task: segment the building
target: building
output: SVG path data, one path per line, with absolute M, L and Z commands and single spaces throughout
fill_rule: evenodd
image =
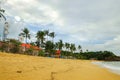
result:
M 21 49 L 19 50 L 23 53 L 27 53 L 31 55 L 37 56 L 39 52 L 39 51 L 42 49 L 36 46 L 34 46 L 30 44 L 22 43 L 20 46 Z

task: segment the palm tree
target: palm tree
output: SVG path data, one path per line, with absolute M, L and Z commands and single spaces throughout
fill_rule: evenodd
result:
M 86 49 L 86 52 L 88 52 L 88 49 Z
M 69 52 L 70 44 L 66 42 L 65 44 L 66 50 L 68 50 Z
M 3 17 L 6 22 L 6 17 L 2 14 L 6 11 L 4 9 L 0 9 L 0 18 Z
M 66 41 L 65 46 L 67 52 L 67 48 L 68 44 Z
M 26 28 L 24 28 L 22 33 L 18 34 L 21 36 L 25 37 L 26 41 L 27 44 L 27 39 L 30 39 L 30 33 L 28 29 Z
M 52 39 L 53 44 L 54 42 L 54 40 L 55 34 L 56 33 L 52 32 L 50 33 L 49 34 L 49 35 Z
M 78 45 L 78 49 L 80 50 L 81 53 L 81 47 L 82 46 Z
M 70 47 L 71 53 L 74 53 L 72 52 L 76 50 L 75 44 L 71 44 Z
M 63 50 L 62 49 L 64 45 L 62 40 L 59 40 L 58 45 L 59 50 Z
M 74 58 L 76 54 L 73 53 L 77 50 L 76 49 L 75 44 L 71 44 L 70 47 L 72 57 Z
M 57 41 L 54 45 L 54 49 L 59 49 L 59 43 Z
M 36 35 L 37 41 L 37 46 L 40 47 L 40 44 L 42 48 L 43 44 L 43 43 L 45 39 L 44 37 L 45 35 L 44 31 L 38 31 Z
M 65 55 L 68 57 L 69 53 L 70 44 L 66 42 L 64 45 L 66 49 L 66 51 Z
M 44 30 L 45 36 L 47 36 L 47 40 L 48 42 L 49 31 L 50 30 Z
M 76 50 L 75 44 L 73 48 L 74 54 Z
M 53 53 L 54 45 L 52 41 L 48 41 L 44 44 L 46 44 L 45 49 L 46 52 Z
M 0 8 L 0 18 L 2 18 L 6 21 L 6 18 L 3 13 L 5 12 L 5 10 Z M 3 42 L 5 39 L 5 34 L 3 34 Z M 1 3 L 1 0 L 0 2 Z M 0 5 L 1 5 L 2 4 L 0 4 Z M 5 22 L 5 23 L 6 23 L 7 22 Z

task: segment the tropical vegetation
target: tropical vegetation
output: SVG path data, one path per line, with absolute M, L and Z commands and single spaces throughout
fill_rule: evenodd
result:
M 60 50 L 61 52 L 60 58 L 61 56 L 61 58 L 72 59 L 84 59 L 91 60 L 89 59 L 100 60 L 107 60 L 115 58 L 116 56 L 115 54 L 109 51 L 98 51 L 94 52 L 88 51 L 88 50 L 87 48 L 85 52 L 83 52 L 82 47 L 81 45 L 76 46 L 74 43 L 65 42 L 65 44 L 61 39 L 57 42 L 54 42 L 55 34 L 55 32 L 49 32 L 49 30 L 43 30 L 45 31 L 40 30 L 37 32 L 35 37 L 36 39 L 36 41 L 34 42 L 29 43 L 28 40 L 29 38 L 30 40 L 30 30 L 29 32 L 28 28 L 25 28 L 21 31 L 23 32 L 19 34 L 19 35 L 24 37 L 25 39 L 26 44 L 29 44 L 33 46 L 39 46 L 37 47 L 41 48 L 38 52 L 38 56 L 51 57 L 54 55 L 56 55 L 56 50 Z M 19 53 L 17 52 L 21 53 L 19 52 L 21 42 L 17 40 L 13 39 L 8 39 L 8 41 L 4 41 L 4 43 L 2 40 L 0 44 L 3 44 L 1 45 L 0 46 L 0 51 L 2 51 L 15 53 Z M 30 55 L 34 52 L 33 49 L 34 48 L 30 48 L 26 50 L 25 53 L 29 54 Z M 49 36 L 49 40 L 48 38 Z

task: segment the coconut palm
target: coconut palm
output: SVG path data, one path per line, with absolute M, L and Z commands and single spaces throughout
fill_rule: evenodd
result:
M 67 52 L 67 47 L 68 43 L 65 43 L 65 46 Z
M 70 44 L 66 42 L 65 44 L 66 50 L 68 50 L 69 52 Z
M 48 41 L 44 44 L 46 44 L 45 49 L 46 52 L 53 53 L 54 45 L 52 41 Z
M 78 49 L 80 50 L 81 53 L 81 47 L 82 46 L 78 45 Z
M 53 44 L 54 42 L 54 40 L 55 34 L 56 33 L 52 32 L 50 33 L 49 34 L 49 35 L 52 39 Z
M 73 48 L 74 54 L 76 50 L 75 44 Z
M 0 8 L 0 18 L 2 18 L 6 21 L 6 18 L 3 13 L 5 12 L 5 10 Z M 3 34 L 4 35 L 3 38 L 3 42 L 5 39 L 5 34 Z M 5 22 L 5 23 L 6 23 L 7 22 Z
M 49 31 L 50 30 L 44 30 L 45 36 L 47 36 L 47 40 L 48 42 Z
M 70 49 L 71 53 L 69 55 L 73 56 L 71 57 L 74 58 L 75 56 L 75 54 L 73 54 L 76 49 L 75 44 L 70 43 L 72 44 L 70 44 Z
M 37 45 L 39 48 L 41 44 L 41 48 L 43 45 L 43 43 L 45 39 L 45 37 L 44 39 L 45 35 L 44 31 L 38 31 L 36 35 L 37 41 Z
M 24 28 L 22 33 L 18 34 L 21 36 L 25 37 L 25 38 L 27 44 L 27 39 L 30 39 L 30 33 L 28 29 L 26 28 Z
M 75 44 L 71 44 L 70 47 L 71 53 L 74 53 L 72 52 L 76 50 Z
M 54 49 L 59 49 L 59 43 L 57 41 L 54 46 Z
M 86 49 L 86 52 L 88 52 L 88 49 Z
M 62 40 L 59 40 L 58 45 L 59 50 L 63 50 L 62 49 L 64 45 Z
M 6 18 L 3 14 L 5 11 L 6 10 L 0 9 L 0 18 L 3 17 L 6 22 Z
M 66 53 L 65 53 L 67 57 L 71 54 L 69 53 L 70 45 L 70 44 L 66 42 L 64 45 L 64 46 L 66 49 Z

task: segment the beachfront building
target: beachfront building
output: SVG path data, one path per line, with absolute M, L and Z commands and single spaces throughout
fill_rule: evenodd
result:
M 20 46 L 20 52 L 25 53 L 27 53 L 31 55 L 38 56 L 38 54 L 41 49 L 42 48 L 36 47 L 38 46 L 33 46 L 30 44 L 22 43 Z

